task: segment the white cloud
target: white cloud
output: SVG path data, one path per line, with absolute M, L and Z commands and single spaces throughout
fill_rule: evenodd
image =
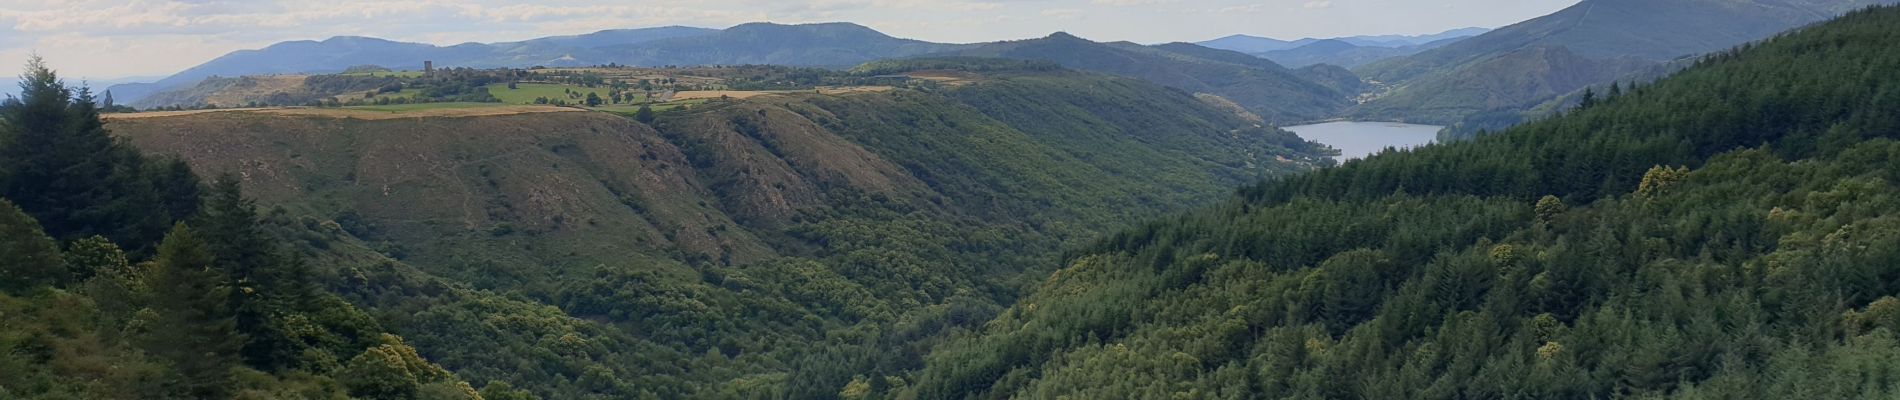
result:
M 1179 3 L 1182 0 L 1090 0 L 1090 4 L 1108 6 L 1135 6 L 1158 5 Z
M 1270 4 L 1262 3 L 1246 4 L 1223 7 L 1218 9 L 1212 10 L 1212 14 L 1250 14 L 1263 12 L 1271 8 Z
M 1084 12 L 1082 9 L 1062 8 L 1060 9 L 1045 9 L 1040 11 L 1039 14 L 1046 17 L 1061 19 L 1075 19 L 1080 17 Z
M 1309 9 L 1320 9 L 1329 8 L 1333 5 L 1332 1 L 1328 0 L 1316 0 L 1312 1 L 1308 1 L 1302 5 L 1302 8 Z

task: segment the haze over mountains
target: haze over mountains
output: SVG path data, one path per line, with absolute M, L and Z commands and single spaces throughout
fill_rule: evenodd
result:
M 1474 36 L 1488 32 L 1489 28 L 1470 27 L 1450 30 L 1436 34 L 1418 35 L 1371 35 L 1328 38 L 1305 38 L 1294 40 L 1286 40 L 1242 34 L 1238 34 L 1195 43 L 1208 47 L 1254 54 L 1293 49 L 1317 42 L 1332 40 L 1341 41 L 1360 46 L 1397 47 L 1420 45 L 1450 39 L 1456 39 Z
M 420 69 L 422 60 L 433 61 L 437 66 L 480 68 L 545 66 L 564 67 L 613 64 L 643 66 L 765 64 L 822 67 L 850 67 L 872 60 L 947 51 L 960 46 L 895 38 L 856 24 L 842 23 L 791 25 L 752 23 L 721 30 L 683 27 L 667 27 L 602 31 L 583 35 L 550 37 L 525 41 L 488 44 L 473 43 L 443 46 L 360 37 L 338 37 L 320 41 L 297 41 L 280 43 L 261 49 L 234 52 L 148 85 L 119 85 L 110 89 L 129 102 L 163 90 L 191 85 L 209 77 L 292 73 L 337 72 L 353 66 L 374 65 L 403 69 Z
M 1245 53 L 1269 59 L 1289 68 L 1299 68 L 1317 64 L 1328 64 L 1350 68 L 1383 59 L 1408 55 L 1443 46 L 1461 39 L 1485 33 L 1491 29 L 1474 27 L 1450 30 L 1442 33 L 1426 35 L 1395 35 L 1357 36 L 1333 38 L 1307 38 L 1289 41 L 1248 35 L 1235 35 L 1196 43 L 1202 46 Z

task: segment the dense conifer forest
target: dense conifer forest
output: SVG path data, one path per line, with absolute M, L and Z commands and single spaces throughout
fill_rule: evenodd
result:
M 1838 20 L 1711 56 L 1675 77 L 1586 104 L 1562 116 L 1471 141 L 1389 153 L 1334 168 L 1245 188 L 1227 204 L 1152 222 L 1070 254 L 1066 266 L 979 332 L 938 347 L 899 398 L 1885 398 L 1900 391 L 1892 365 L 1900 359 L 1900 268 L 1900 168 L 1900 9 L 1887 7 L 1853 13 Z

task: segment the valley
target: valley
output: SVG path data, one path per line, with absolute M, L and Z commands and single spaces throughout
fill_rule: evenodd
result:
M 1900 7 L 1895 0 L 1582 0 L 1537 9 L 1492 1 L 1484 8 L 1311 2 L 1291 7 L 1062 0 L 958 4 L 789 4 L 735 11 L 718 4 L 611 5 L 393 1 L 340 22 L 269 0 L 254 5 L 165 3 L 18 12 L 33 5 L 0 5 L 0 32 L 36 35 L 57 28 L 64 43 L 145 43 L 165 52 L 245 37 L 247 50 L 163 56 L 202 62 L 164 77 L 95 88 L 60 71 L 116 67 L 28 56 L 15 91 L 0 106 L 0 398 L 446 400 L 657 399 L 1673 399 L 1892 398 L 1899 390 L 1900 288 Z M 916 17 L 908 22 L 719 22 L 724 29 L 672 26 L 551 34 L 667 22 L 832 20 L 867 8 Z M 295 40 L 231 27 L 250 18 L 273 24 Z M 1123 12 L 1157 22 L 1102 31 Z M 91 18 L 87 28 L 53 23 L 64 13 Z M 18 54 L 19 41 L 0 37 L 0 55 Z
M 713 389 L 743 390 L 742 382 L 783 387 L 793 378 L 841 386 L 851 375 L 777 366 L 782 361 L 880 349 L 857 344 L 802 346 L 823 336 L 920 323 L 941 324 L 945 306 L 977 313 L 1015 295 L 1051 256 L 1044 249 L 1075 245 L 1122 220 L 1156 215 L 1171 205 L 1204 203 L 1238 184 L 1323 166 L 1323 148 L 1281 131 L 1250 126 L 1238 116 L 1138 81 L 1062 70 L 989 70 L 954 74 L 974 83 L 938 93 L 899 89 L 823 93 L 801 91 L 723 100 L 658 114 L 651 126 L 609 111 L 566 107 L 439 103 L 444 107 L 382 112 L 377 106 L 193 111 L 109 115 L 107 128 L 156 155 L 179 157 L 195 170 L 236 172 L 248 196 L 363 244 L 357 249 L 337 249 L 330 239 L 301 242 L 312 258 L 369 257 L 414 268 L 415 274 L 468 285 L 476 299 L 510 293 L 587 323 L 584 338 L 628 343 L 608 354 L 727 354 L 694 367 L 723 372 L 684 375 L 674 384 L 639 388 L 666 396 L 715 396 Z M 512 342 L 470 342 L 466 337 L 501 327 L 435 328 L 429 319 L 389 318 L 390 327 L 416 344 L 419 353 L 476 381 L 498 379 L 552 398 L 580 392 L 575 388 L 512 371 L 487 370 L 499 358 L 534 358 Z M 665 371 L 636 363 L 604 363 L 596 356 L 547 359 L 566 368 L 603 368 L 624 380 Z M 471 299 L 430 306 L 399 298 L 359 300 L 370 311 L 446 312 Z M 346 292 L 370 291 L 359 283 L 336 288 Z M 654 294 L 686 303 L 648 303 Z M 930 64 L 939 76 L 956 64 Z M 913 362 L 891 358 L 885 369 Z

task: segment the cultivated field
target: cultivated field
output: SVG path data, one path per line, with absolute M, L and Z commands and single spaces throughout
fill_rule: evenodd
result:
M 552 100 L 563 100 L 571 104 L 583 103 L 588 93 L 594 93 L 604 100 L 603 104 L 611 104 L 610 89 L 603 87 L 588 88 L 576 85 L 537 83 L 518 83 L 516 89 L 509 89 L 506 83 L 499 83 L 486 86 L 490 93 L 505 103 L 516 104 L 533 104 L 537 98 L 546 98 Z M 630 102 L 638 102 L 645 101 L 644 95 L 637 91 L 627 92 L 635 97 Z M 570 93 L 577 93 L 578 97 L 570 96 Z

